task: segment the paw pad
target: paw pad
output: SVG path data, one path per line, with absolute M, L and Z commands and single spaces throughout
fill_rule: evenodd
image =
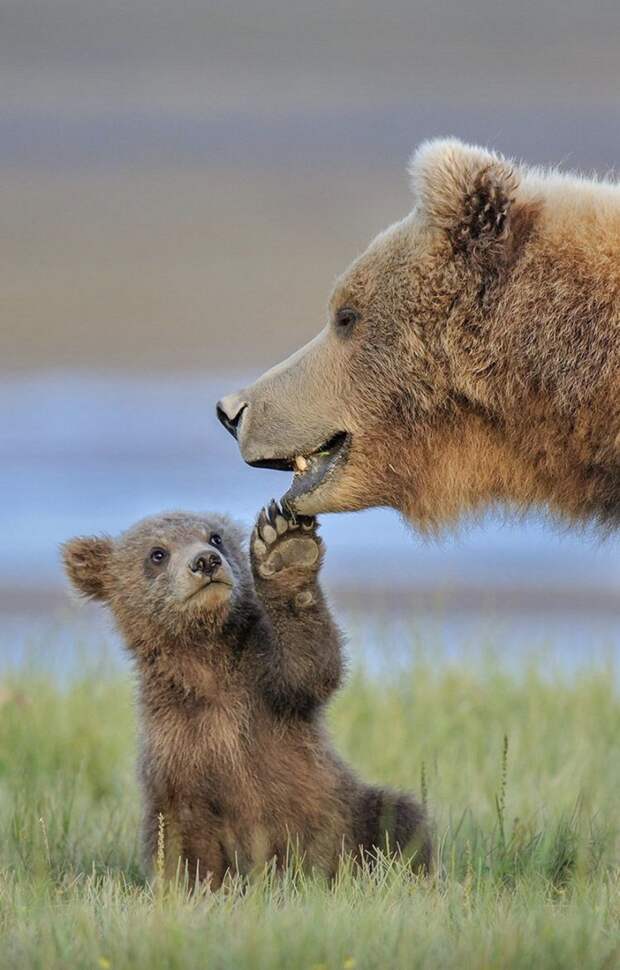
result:
M 251 549 L 259 575 L 265 578 L 269 578 L 285 569 L 293 567 L 310 569 L 318 562 L 320 551 L 320 541 L 316 533 L 317 524 L 316 519 L 308 517 L 296 518 L 274 501 L 260 512 L 251 540 Z

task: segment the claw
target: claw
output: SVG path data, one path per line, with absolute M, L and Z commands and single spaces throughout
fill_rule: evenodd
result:
M 282 501 L 282 513 L 292 524 L 297 525 L 297 520 L 296 515 L 292 507 L 286 502 Z
M 268 513 L 271 524 L 275 524 L 276 517 L 280 511 L 279 505 L 272 499 L 268 509 Z
M 268 510 L 264 507 L 259 516 L 258 523 L 259 535 L 268 546 L 274 543 L 277 537 L 277 531 L 271 523 Z

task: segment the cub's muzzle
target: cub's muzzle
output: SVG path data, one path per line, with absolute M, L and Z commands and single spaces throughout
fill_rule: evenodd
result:
M 189 564 L 189 568 L 192 573 L 210 577 L 222 566 L 222 558 L 216 553 L 206 550 L 200 552 L 192 558 Z

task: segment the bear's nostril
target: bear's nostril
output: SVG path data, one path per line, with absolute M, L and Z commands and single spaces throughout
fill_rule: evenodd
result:
M 240 420 L 243 413 L 247 406 L 246 402 L 238 401 L 232 401 L 227 397 L 217 403 L 216 408 L 217 417 L 220 422 L 236 440 Z
M 196 555 L 190 564 L 190 568 L 193 573 L 198 573 L 204 575 L 211 575 L 222 563 L 220 556 L 215 553 L 206 554 L 206 552 Z

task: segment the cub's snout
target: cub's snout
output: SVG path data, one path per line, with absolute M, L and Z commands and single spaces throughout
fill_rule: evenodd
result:
M 193 609 L 200 607 L 208 610 L 210 606 L 220 604 L 229 598 L 235 583 L 234 574 L 223 552 L 215 551 L 212 545 L 198 542 L 183 550 L 182 560 L 177 571 L 172 562 L 173 579 L 178 601 L 189 606 Z
M 202 550 L 194 556 L 188 565 L 191 572 L 195 574 L 199 574 L 211 577 L 217 572 L 222 565 L 221 557 L 217 553 L 213 553 L 208 550 Z

